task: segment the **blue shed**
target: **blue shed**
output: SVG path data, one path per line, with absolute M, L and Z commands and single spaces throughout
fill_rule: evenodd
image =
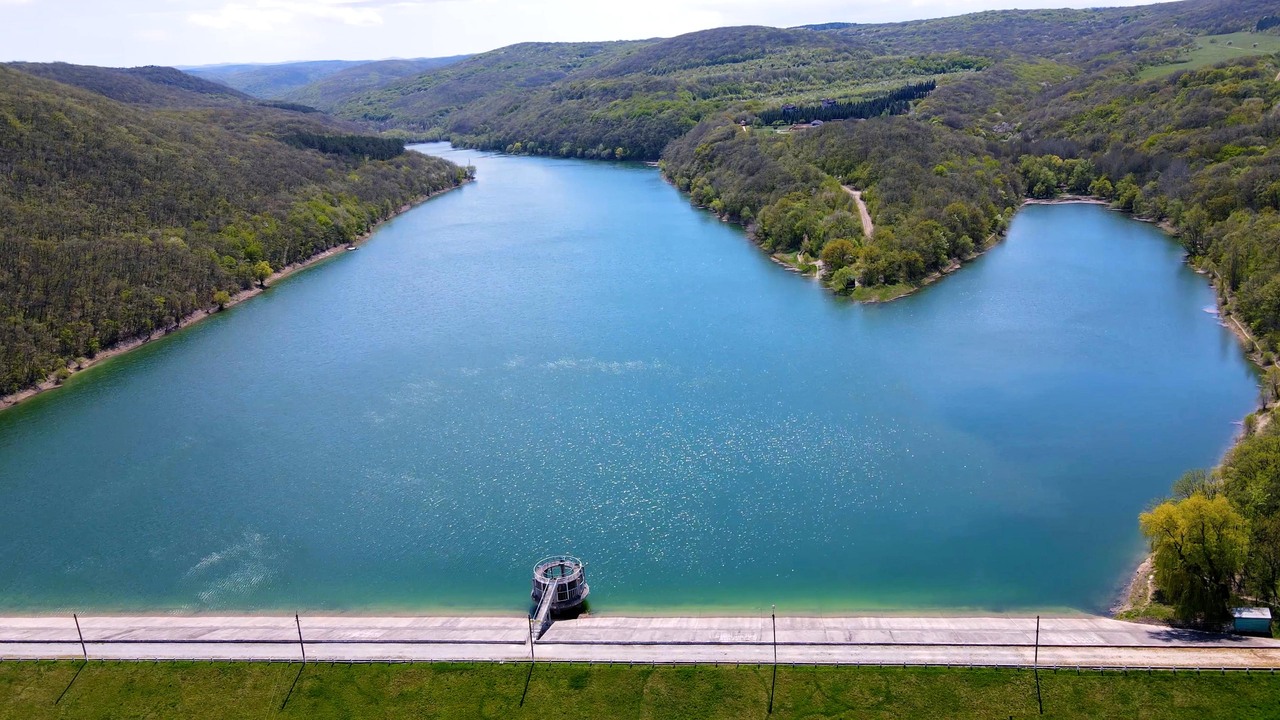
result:
M 1272 618 L 1270 609 L 1265 607 L 1242 607 L 1233 609 L 1233 631 L 1237 633 L 1258 634 L 1270 636 L 1272 632 L 1271 626 Z

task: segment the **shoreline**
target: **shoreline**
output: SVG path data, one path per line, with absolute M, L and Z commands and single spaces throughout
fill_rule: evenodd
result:
M 299 615 L 313 617 L 363 619 L 373 620 L 408 617 L 426 619 L 527 618 L 531 610 L 480 607 L 468 611 L 455 606 L 391 607 L 360 609 L 309 608 L 297 606 L 250 609 L 128 608 L 105 609 L 89 606 L 76 609 L 24 610 L 0 609 L 0 620 L 68 618 L 73 614 L 103 618 L 133 618 L 137 617 L 182 619 L 217 618 L 257 618 Z M 998 619 L 1041 618 L 1064 620 L 1107 617 L 1101 610 L 1091 611 L 1060 607 L 1023 608 L 1000 611 L 978 608 L 873 607 L 864 610 L 836 609 L 827 612 L 804 609 L 788 612 L 784 608 L 777 616 L 801 620 L 885 618 L 969 619 L 974 618 Z M 677 605 L 654 608 L 643 606 L 622 606 L 602 612 L 592 608 L 589 603 L 579 617 L 602 619 L 630 618 L 656 620 L 687 618 L 711 618 L 752 619 L 770 615 L 760 607 L 748 609 L 731 606 L 694 607 Z
M 473 181 L 468 179 L 454 186 L 421 196 L 404 204 L 349 243 L 339 244 L 282 268 L 266 280 L 271 284 L 347 251 L 349 245 L 358 246 L 365 244 L 387 223 L 432 198 L 462 187 Z M 89 368 L 194 324 L 221 310 L 201 308 L 180 319 L 176 325 L 105 348 L 93 358 L 74 367 L 71 372 L 73 376 Z M 992 612 L 941 609 L 934 611 L 908 608 L 859 611 L 802 611 L 790 617 L 869 617 L 878 615 L 899 616 L 977 617 L 985 615 L 1014 616 L 1021 611 Z M 1007 237 L 1007 233 L 992 234 L 982 249 L 961 260 L 953 260 L 948 266 L 925 277 L 918 285 L 891 297 L 858 299 L 847 295 L 842 296 L 859 303 L 883 303 L 909 296 L 951 274 L 995 248 Z M 1252 334 L 1227 308 L 1231 296 L 1216 293 L 1219 323 L 1231 331 L 1241 343 L 1247 357 L 1255 366 L 1263 369 L 1267 367 Z M 605 616 L 679 617 L 683 615 L 719 615 L 735 617 L 752 617 L 750 613 L 739 615 L 733 610 L 709 608 L 705 611 L 688 607 L 674 607 L 667 610 L 648 611 L 634 608 L 605 611 Z M 47 379 L 36 386 L 0 398 L 0 413 L 44 392 L 58 388 L 63 384 Z M 1068 195 L 1049 199 L 1025 199 L 1018 209 L 1030 205 L 1090 204 L 1111 207 L 1106 200 L 1086 196 Z M 425 616 L 460 616 L 505 615 L 509 611 L 479 609 L 473 612 L 442 608 L 437 611 L 425 610 Z M 340 610 L 320 611 L 328 615 L 390 617 L 415 610 L 389 610 L 384 611 Z M 265 287 L 255 286 L 235 294 L 223 309 L 229 308 L 262 293 Z M 807 273 L 766 251 L 766 257 L 789 271 L 821 281 L 822 272 Z M 1122 582 L 1115 597 L 1122 601 L 1132 596 L 1138 577 Z M 1213 288 L 1219 289 L 1213 274 L 1187 263 L 1192 269 L 1206 277 Z M 176 616 L 189 615 L 194 611 L 184 609 L 150 611 Z M 1241 431 L 1225 452 L 1230 453 L 1247 435 Z M 1263 428 L 1270 417 L 1270 411 L 1259 414 L 1259 429 Z M 1165 222 L 1158 226 L 1175 240 L 1177 235 Z M 1066 615 L 1051 611 L 1045 617 L 1071 617 L 1070 610 Z M 137 611 L 121 610 L 102 613 L 127 615 Z M 758 250 L 764 250 L 748 231 L 747 236 Z M 1140 221 L 1151 223 L 1126 211 L 1116 210 Z M 1150 562 L 1150 555 L 1146 554 L 1137 571 Z M 218 614 L 215 610 L 193 612 L 199 615 Z M 1114 614 L 1120 611 L 1113 604 L 1108 611 Z M 260 612 L 232 610 L 230 614 Z M 32 616 L 41 616 L 40 610 Z
M 1110 207 L 1111 203 L 1105 199 L 1093 196 L 1068 194 L 1050 198 L 1029 198 L 1025 199 L 1022 205 L 1050 205 L 1073 204 L 1084 204 L 1101 205 Z
M 1138 593 L 1142 595 L 1148 606 L 1155 591 L 1153 557 L 1148 550 L 1143 556 L 1126 580 L 1122 580 L 1109 609 L 1111 618 L 1137 608 Z M 1215 296 L 1219 324 L 1227 329 L 1237 338 L 1247 360 L 1261 371 L 1267 367 L 1255 337 L 1228 309 L 1229 296 L 1216 291 Z M 1084 204 L 1101 206 L 1122 213 L 1135 220 L 1155 225 L 1176 242 L 1177 231 L 1168 220 L 1158 221 L 1139 217 L 1130 212 L 1117 209 L 1106 199 L 1084 195 L 1063 195 L 1048 199 L 1026 198 L 1019 208 L 1034 205 L 1053 205 Z M 940 280 L 993 249 L 1004 239 L 1003 235 L 994 238 L 980 251 L 924 278 L 919 285 L 887 298 L 857 299 L 847 295 L 853 301 L 868 304 L 891 302 L 911 295 Z M 1260 402 L 1253 413 L 1257 413 L 1258 423 L 1254 433 L 1259 432 L 1270 423 L 1271 414 Z M 1247 436 L 1242 418 L 1242 429 L 1218 461 L 1218 466 Z M 1218 280 L 1207 271 L 1192 265 L 1188 258 L 1187 265 L 1198 274 L 1205 275 L 1214 291 L 1220 290 Z M 808 275 L 770 254 L 771 259 L 787 268 L 803 275 Z M 1165 625 L 1169 623 L 1150 619 L 1141 620 Z
M 843 297 L 851 301 L 863 304 L 878 304 L 892 302 L 912 295 L 943 279 L 991 251 L 1006 239 L 1007 232 L 991 234 L 981 249 L 963 258 L 953 258 L 949 265 L 924 277 L 918 284 L 886 297 L 869 297 L 859 298 L 851 294 L 832 292 L 836 297 Z M 1105 206 L 1110 209 L 1111 203 L 1105 199 L 1088 196 L 1066 195 L 1055 198 L 1045 199 L 1026 198 L 1018 209 L 1030 205 L 1050 205 L 1085 204 Z M 780 257 L 778 253 L 766 253 L 768 258 L 782 267 L 803 277 L 815 279 L 821 284 L 821 272 L 810 273 Z M 748 228 L 744 226 L 749 240 L 760 250 L 764 250 Z M 1174 235 L 1171 227 L 1161 223 L 1160 228 L 1169 234 Z M 842 186 L 848 193 L 861 192 Z M 710 211 L 706 206 L 694 205 L 699 209 Z M 725 216 L 718 216 L 723 221 L 729 221 Z M 856 198 L 862 210 L 861 198 Z M 824 285 L 824 289 L 831 290 Z
M 125 354 L 151 342 L 187 328 L 207 318 L 261 294 L 268 287 L 267 283 L 274 283 L 302 270 L 313 266 L 344 252 L 351 246 L 358 247 L 366 243 L 386 223 L 433 198 L 464 186 L 474 180 L 467 179 L 455 186 L 418 197 L 401 206 L 385 219 L 379 221 L 361 235 L 344 244 L 339 244 L 277 270 L 261 285 L 237 292 L 222 308 L 201 308 L 179 319 L 176 325 L 156 330 L 145 336 L 132 338 L 105 348 L 85 362 L 68 367 L 70 374 L 67 379 L 103 362 Z M 34 386 L 0 397 L 0 413 L 36 396 L 61 387 L 67 380 L 61 382 L 47 378 Z
M 1267 365 L 1255 337 L 1229 310 L 1230 292 L 1223 293 L 1218 278 L 1209 271 L 1193 264 L 1189 255 L 1184 260 L 1185 264 L 1196 273 L 1205 277 L 1209 285 L 1215 292 L 1215 305 L 1218 324 L 1228 330 L 1236 338 L 1247 361 L 1263 372 Z M 1124 582 L 1111 609 L 1113 617 L 1150 606 L 1156 589 L 1154 577 L 1153 556 L 1148 549 L 1128 580 Z M 1213 467 L 1220 467 L 1228 455 L 1245 439 L 1250 436 L 1242 417 L 1240 431 Z M 1251 415 L 1256 415 L 1258 422 L 1253 434 L 1260 432 L 1271 422 L 1271 412 L 1260 401 Z M 1154 224 L 1173 239 L 1177 238 L 1177 229 L 1167 220 L 1157 221 L 1135 217 L 1131 212 L 1126 214 L 1140 221 Z M 1167 626 L 1171 624 L 1166 621 L 1138 616 L 1132 620 Z M 1091 202 L 1095 204 L 1103 204 L 1101 200 L 1085 198 L 1074 202 Z M 1028 200 L 1028 204 L 1055 204 L 1050 201 L 1032 202 Z M 1145 601 L 1140 605 L 1137 600 Z

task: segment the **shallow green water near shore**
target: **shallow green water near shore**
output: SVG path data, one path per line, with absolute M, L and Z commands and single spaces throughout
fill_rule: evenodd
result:
M 1035 206 L 1019 213 L 1006 242 L 966 268 L 915 296 L 877 307 L 845 303 L 772 263 L 734 228 L 694 209 L 651 168 L 457 152 L 431 149 L 478 166 L 479 180 L 396 218 L 364 247 L 282 281 L 261 297 L 78 376 L 61 389 L 0 413 L 0 610 L 133 609 L 523 611 L 531 563 L 544 553 L 571 552 L 586 557 L 595 611 L 689 609 L 756 612 L 776 602 L 780 611 L 1104 609 L 1142 549 L 1135 516 L 1185 469 L 1214 463 L 1255 401 L 1256 381 L 1235 340 L 1218 324 L 1208 283 L 1183 266 L 1179 247 L 1153 228 L 1091 205 Z

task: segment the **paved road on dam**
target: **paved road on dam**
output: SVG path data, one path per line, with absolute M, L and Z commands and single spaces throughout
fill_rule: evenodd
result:
M 304 651 L 311 661 L 529 661 L 531 654 L 538 661 L 669 663 L 772 663 L 775 650 L 774 626 L 769 617 L 584 617 L 554 622 L 530 649 L 530 626 L 524 617 L 464 617 L 316 616 L 256 616 L 80 616 L 60 616 L 0 617 L 0 659 L 74 658 L 136 660 L 300 660 Z M 776 620 L 776 650 L 778 663 L 953 665 L 1071 667 L 1280 668 L 1280 640 L 1195 632 L 1094 617 L 1043 618 L 1037 651 L 1035 617 L 789 617 Z

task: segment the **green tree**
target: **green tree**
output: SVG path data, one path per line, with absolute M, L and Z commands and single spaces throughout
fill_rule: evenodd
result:
M 851 212 L 844 210 L 837 210 L 824 218 L 821 224 L 822 235 L 827 238 L 843 238 L 856 239 L 862 237 L 862 229 L 860 219 Z
M 872 286 L 890 284 L 896 280 L 894 276 L 894 268 L 889 254 L 878 245 L 868 245 L 861 249 L 858 260 L 853 267 L 858 284 L 865 286 Z M 887 231 L 878 229 L 876 234 L 883 235 Z
M 1132 176 L 1126 176 L 1117 183 L 1114 189 L 1114 199 L 1116 206 L 1123 210 L 1130 211 L 1135 211 L 1135 203 L 1141 203 L 1141 190 Z
M 858 254 L 857 248 L 850 240 L 841 238 L 828 241 L 822 248 L 821 257 L 828 273 L 833 273 L 851 265 L 857 260 Z
M 1250 519 L 1265 516 L 1280 515 L 1280 435 L 1263 435 L 1249 438 L 1241 442 L 1228 454 L 1222 469 L 1224 492 L 1236 507 Z
M 1261 385 L 1262 403 L 1264 409 L 1280 400 L 1280 366 L 1273 365 L 1268 367 L 1264 373 Z
M 1114 195 L 1115 190 L 1110 180 L 1105 176 L 1101 176 L 1089 185 L 1089 194 L 1096 197 L 1107 199 L 1111 199 Z
M 1207 248 L 1205 233 L 1209 223 L 1209 216 L 1200 205 L 1194 205 L 1182 214 L 1180 226 L 1182 233 L 1182 240 L 1189 253 L 1195 256 L 1203 255 Z
M 1230 602 L 1235 581 L 1243 568 L 1247 556 L 1248 534 L 1246 522 L 1224 497 L 1209 498 L 1196 494 L 1183 500 L 1165 502 L 1139 517 L 1142 532 L 1149 539 L 1154 558 L 1155 582 L 1171 601 L 1180 620 L 1210 625 L 1230 619 Z
M 1227 455 L 1221 471 L 1223 493 L 1248 521 L 1250 534 L 1249 557 L 1245 574 L 1245 585 L 1250 592 L 1264 599 L 1275 599 L 1280 591 L 1280 436 L 1264 434 L 1247 436 Z
M 273 273 L 272 267 L 265 261 L 259 261 L 252 266 L 252 277 L 258 282 L 259 286 L 265 288 L 265 282 Z
M 1063 168 L 1063 162 L 1061 158 L 1051 155 L 1040 157 L 1028 155 L 1022 158 L 1019 164 L 1019 170 L 1023 177 L 1028 194 L 1035 198 L 1050 198 L 1057 195 L 1061 179 L 1059 175 Z
M 1220 486 L 1218 480 L 1211 471 L 1200 469 L 1193 469 L 1184 473 L 1173 485 L 1173 494 L 1175 499 L 1182 500 L 1198 495 L 1211 499 L 1215 497 Z
M 224 309 L 231 299 L 230 294 L 224 290 L 218 290 L 213 295 L 213 301 L 217 306 L 219 310 Z
M 1280 597 L 1280 514 L 1251 520 L 1250 527 L 1249 560 L 1245 571 L 1247 588 L 1263 600 L 1274 604 Z
M 1096 176 L 1096 169 L 1092 161 L 1086 159 L 1082 160 L 1073 160 L 1068 162 L 1070 170 L 1067 181 L 1068 189 L 1073 193 L 1079 194 L 1088 192 L 1091 185 L 1094 181 Z
M 847 292 L 855 288 L 857 283 L 856 278 L 856 272 L 852 266 L 841 268 L 832 274 L 830 280 L 830 287 L 837 292 Z
M 762 244 L 769 250 L 780 251 L 799 249 L 806 238 L 814 243 L 822 242 L 822 218 L 810 205 L 810 198 L 798 193 L 792 193 L 765 207 L 759 212 L 757 232 Z

